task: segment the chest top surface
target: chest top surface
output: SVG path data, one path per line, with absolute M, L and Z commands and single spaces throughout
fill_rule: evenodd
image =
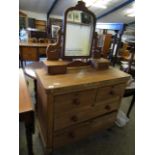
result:
M 101 86 L 105 86 L 110 84 L 125 83 L 129 79 L 130 75 L 123 72 L 119 70 L 112 67 L 109 67 L 109 69 L 103 71 L 94 69 L 95 68 L 89 67 L 71 67 L 67 69 L 67 74 L 52 75 L 48 75 L 44 69 L 42 69 L 36 70 L 37 78 L 40 82 L 45 90 L 48 91 L 56 92 L 60 91 L 67 90 L 67 89 L 73 92 L 74 88 L 81 89 L 86 89 L 93 88 Z

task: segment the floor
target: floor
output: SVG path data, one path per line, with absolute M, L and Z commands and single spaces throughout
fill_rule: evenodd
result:
M 123 127 L 119 127 L 115 125 L 110 129 L 102 132 L 102 133 L 94 135 L 70 145 L 68 145 L 54 151 L 54 155 L 134 155 L 135 153 L 135 109 L 134 106 L 131 112 L 129 122 Z M 19 142 L 19 151 L 20 155 L 27 155 L 27 148 L 26 144 L 25 131 L 24 124 L 20 122 L 19 126 L 20 130 L 19 137 L 20 135 Z M 43 149 L 41 140 L 40 140 L 37 128 L 36 129 L 35 133 L 33 136 L 33 143 L 34 155 L 43 155 Z M 129 98 L 125 98 L 122 100 L 120 110 L 126 113 L 129 105 L 131 101 L 132 97 L 127 97 Z M 34 102 L 33 82 L 29 79 L 28 78 L 29 84 L 29 90 L 30 90 L 33 101 Z

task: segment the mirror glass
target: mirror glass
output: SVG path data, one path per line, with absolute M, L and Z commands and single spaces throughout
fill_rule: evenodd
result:
M 94 31 L 94 19 L 92 15 L 80 10 L 70 10 L 72 11 L 68 11 L 66 19 L 66 24 L 65 37 L 65 41 L 64 56 L 69 57 L 88 57 L 90 56 L 92 41 L 92 39 Z

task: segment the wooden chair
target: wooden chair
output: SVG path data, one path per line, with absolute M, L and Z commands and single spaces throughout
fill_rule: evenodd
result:
M 123 61 L 120 61 L 120 69 L 124 71 L 125 72 L 129 73 L 130 74 L 134 77 L 135 77 L 135 47 L 131 47 L 130 52 L 130 56 L 123 56 L 125 57 L 121 60 Z
M 135 55 L 135 47 L 134 43 L 131 43 L 131 54 L 132 52 L 131 57 L 126 63 L 125 65 L 125 62 L 123 66 L 121 63 L 121 68 L 119 69 L 123 70 L 123 71 L 128 73 L 131 74 L 132 78 L 133 76 L 133 80 L 131 80 L 125 90 L 123 98 L 124 97 L 134 96 L 133 97 L 127 113 L 127 117 L 129 118 L 130 113 L 133 106 L 135 102 L 135 79 L 134 81 L 135 75 L 135 69 L 134 65 L 135 61 L 134 57 Z
M 129 50 L 120 49 L 119 52 L 119 56 L 121 60 L 126 60 L 130 59 L 130 54 Z

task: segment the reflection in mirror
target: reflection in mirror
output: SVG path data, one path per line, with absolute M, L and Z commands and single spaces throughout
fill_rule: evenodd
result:
M 67 57 L 90 57 L 91 53 L 91 49 L 92 41 L 94 30 L 94 22 L 95 22 L 93 17 L 89 12 L 85 12 L 80 10 L 71 10 L 67 12 L 66 22 L 65 43 L 64 56 Z

